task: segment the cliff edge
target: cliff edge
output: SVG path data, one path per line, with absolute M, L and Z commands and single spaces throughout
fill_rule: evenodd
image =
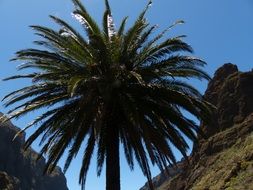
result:
M 170 167 L 171 170 L 175 171 L 172 175 L 168 176 L 161 174 L 155 177 L 154 180 L 161 179 L 156 185 L 156 190 L 242 190 L 253 189 L 253 102 L 253 71 L 245 72 L 240 72 L 236 65 L 228 63 L 224 65 L 216 71 L 212 80 L 210 81 L 204 97 L 217 107 L 217 112 L 212 116 L 213 123 L 209 126 L 201 126 L 208 139 L 199 138 L 199 143 L 194 145 L 192 153 L 189 157 L 189 165 L 185 161 L 181 161 L 178 167 Z M 141 190 L 149 190 L 146 184 Z
M 45 159 L 43 158 L 36 162 L 36 158 L 38 154 L 34 150 L 30 148 L 26 151 L 23 150 L 23 146 L 25 141 L 25 134 L 18 136 L 14 141 L 13 138 L 20 129 L 16 127 L 10 122 L 0 124 L 0 189 L 3 190 L 68 190 L 66 183 L 66 179 L 58 166 L 51 174 L 43 175 L 43 172 L 45 164 Z

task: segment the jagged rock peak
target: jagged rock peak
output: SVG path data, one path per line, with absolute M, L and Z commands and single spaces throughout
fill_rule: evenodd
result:
M 211 136 L 229 127 L 233 126 L 233 124 L 239 123 L 243 121 L 247 116 L 253 112 L 253 86 L 252 88 L 253 80 L 253 71 L 245 72 L 240 72 L 237 67 L 237 66 L 230 63 L 225 64 L 216 71 L 213 78 L 210 82 L 204 95 L 205 99 L 213 104 L 217 107 L 217 111 L 213 117 L 213 125 L 204 127 L 204 132 L 205 130 L 207 136 Z
M 238 72 L 238 68 L 237 65 L 230 63 L 225 63 L 224 65 L 217 69 L 214 75 L 213 80 L 217 80 L 222 78 L 224 79 L 228 77 L 230 75 L 236 72 Z
M 232 74 L 238 72 L 238 70 L 237 66 L 231 63 L 226 63 L 221 67 L 214 73 L 214 77 L 212 79 L 209 83 L 207 89 L 205 93 L 205 98 L 209 101 L 215 105 L 217 104 L 218 95 L 219 91 L 220 91 L 225 79 Z

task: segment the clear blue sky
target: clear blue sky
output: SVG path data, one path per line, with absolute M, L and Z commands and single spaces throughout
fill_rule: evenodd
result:
M 214 0 L 210 1 L 206 0 L 154 0 L 152 7 L 149 11 L 147 16 L 150 23 L 159 25 L 161 30 L 173 23 L 176 20 L 183 19 L 187 23 L 178 27 L 167 35 L 170 36 L 183 34 L 187 35 L 186 41 L 192 45 L 195 51 L 195 55 L 202 58 L 207 62 L 206 71 L 211 75 L 220 66 L 225 63 L 230 62 L 237 64 L 240 70 L 245 71 L 250 70 L 253 66 L 252 56 L 253 54 L 253 0 Z M 1 79 L 16 73 L 15 68 L 17 64 L 7 61 L 14 56 L 15 51 L 25 48 L 33 47 L 32 41 L 38 39 L 28 27 L 30 25 L 37 24 L 55 27 L 47 16 L 50 14 L 58 16 L 70 22 L 74 22 L 70 15 L 71 11 L 73 7 L 70 0 L 0 0 L 0 77 Z M 147 2 L 147 0 L 110 0 L 114 18 L 117 24 L 126 15 L 130 16 L 129 23 L 132 23 Z M 137 190 L 144 184 L 146 180 L 142 175 L 138 167 L 131 173 L 124 159 L 121 159 L 121 180 L 122 190 Z M 93 162 L 88 176 L 86 190 L 103 190 L 105 185 L 105 180 L 103 175 L 98 179 L 96 176 L 96 164 Z M 66 175 L 68 182 L 68 186 L 70 190 L 78 190 L 78 178 L 80 159 L 77 158 L 72 165 Z M 94 17 L 101 23 L 101 18 L 104 6 L 103 0 L 83 0 L 84 4 Z M 0 82 L 0 99 L 5 94 L 26 84 L 27 81 L 14 81 L 10 82 Z M 37 114 L 35 113 L 13 122 L 21 128 L 33 118 Z M 196 82 L 195 84 L 203 92 L 206 87 L 206 83 L 202 83 Z M 157 174 L 158 170 L 154 167 L 153 175 Z M 5 112 L 7 111 L 0 105 L 0 111 Z M 38 150 L 38 145 L 32 146 Z M 33 131 L 31 130 L 28 135 Z

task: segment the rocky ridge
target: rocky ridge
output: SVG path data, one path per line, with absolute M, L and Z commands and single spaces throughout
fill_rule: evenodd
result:
M 45 158 L 41 158 L 39 161 L 35 161 L 38 154 L 34 150 L 30 148 L 26 151 L 23 150 L 23 146 L 25 141 L 25 134 L 19 135 L 14 141 L 13 138 L 20 129 L 16 127 L 10 122 L 7 122 L 0 124 L 0 189 L 3 190 L 64 190 L 68 190 L 66 183 L 66 179 L 60 168 L 58 167 L 50 174 L 43 175 L 43 172 L 45 164 Z
M 177 166 L 169 169 L 174 171 L 173 175 L 168 176 L 161 174 L 154 178 L 155 182 L 156 190 L 244 190 L 253 189 L 253 113 L 253 71 L 245 72 L 239 72 L 237 66 L 229 63 L 224 65 L 216 71 L 213 78 L 209 84 L 205 94 L 205 99 L 211 102 L 217 107 L 217 111 L 213 116 L 213 123 L 209 126 L 201 126 L 203 130 L 208 138 L 206 139 L 199 138 L 199 143 L 194 145 L 193 151 L 189 159 L 189 165 L 184 160 Z M 149 190 L 148 186 L 146 185 L 140 190 Z

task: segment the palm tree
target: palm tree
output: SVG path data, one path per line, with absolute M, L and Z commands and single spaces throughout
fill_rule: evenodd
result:
M 6 120 L 20 117 L 31 112 L 42 108 L 43 113 L 21 131 L 37 125 L 36 131 L 26 140 L 25 148 L 29 147 L 37 138 L 41 137 L 41 147 L 40 156 L 47 155 L 47 161 L 45 172 L 52 172 L 62 155 L 67 151 L 67 157 L 64 168 L 65 173 L 73 159 L 81 148 L 83 156 L 79 181 L 83 189 L 93 152 L 97 151 L 97 174 L 100 175 L 105 161 L 106 167 L 106 190 L 120 190 L 120 179 L 119 146 L 122 145 L 130 169 L 134 169 L 134 158 L 136 159 L 143 173 L 147 178 L 151 189 L 153 189 L 150 167 L 150 163 L 164 170 L 168 164 L 175 164 L 176 160 L 172 149 L 174 145 L 185 158 L 188 145 L 185 137 L 196 142 L 196 137 L 200 130 L 197 125 L 183 114 L 184 109 L 206 123 L 210 116 L 211 105 L 203 100 L 201 94 L 184 79 L 192 78 L 203 79 L 209 79 L 208 75 L 200 68 L 206 64 L 202 60 L 191 56 L 183 55 L 183 52 L 192 53 L 192 48 L 182 40 L 183 36 L 164 39 L 163 36 L 174 26 L 184 22 L 180 20 L 156 36 L 153 33 L 157 26 L 150 26 L 145 18 L 150 2 L 141 13 L 133 25 L 125 31 L 127 17 L 123 19 L 118 30 L 116 31 L 108 1 L 104 0 L 106 7 L 103 19 L 103 27 L 99 27 L 79 0 L 72 0 L 76 8 L 71 15 L 80 22 L 86 35 L 81 34 L 64 21 L 54 16 L 50 16 L 61 28 L 56 30 L 41 26 L 31 26 L 42 39 L 34 42 L 42 49 L 26 49 L 17 52 L 14 60 L 25 62 L 18 66 L 18 70 L 29 69 L 29 74 L 11 76 L 5 80 L 24 78 L 32 79 L 32 85 L 22 88 L 10 93 L 4 97 L 5 106 L 15 105 L 13 109 L 8 111 Z

